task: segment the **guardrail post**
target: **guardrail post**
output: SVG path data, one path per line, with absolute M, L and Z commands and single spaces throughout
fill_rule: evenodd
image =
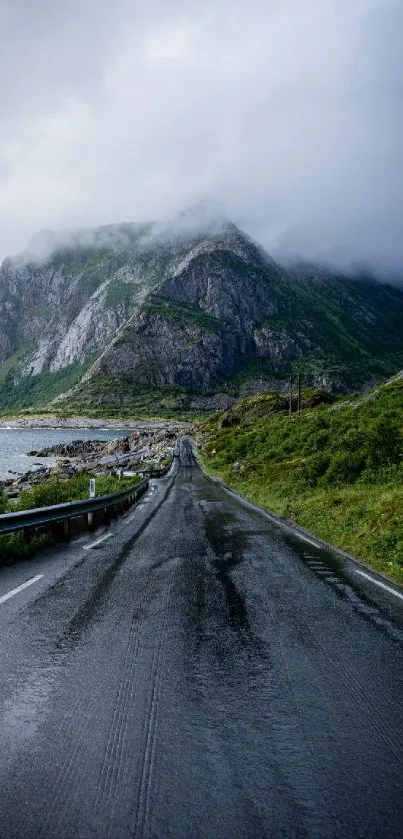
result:
M 92 530 L 94 527 L 94 514 L 95 513 L 91 512 L 87 514 L 87 525 L 90 530 Z

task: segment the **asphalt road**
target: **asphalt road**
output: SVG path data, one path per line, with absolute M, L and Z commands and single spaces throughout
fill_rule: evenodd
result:
M 51 554 L 0 572 L 0 839 L 70 839 L 74 837 L 176 839 L 240 839 L 246 837 L 319 837 L 392 839 L 403 836 L 403 599 L 359 575 L 354 565 L 286 530 L 205 478 L 193 462 L 189 444 L 182 443 L 179 469 L 153 486 L 144 500 L 110 530 L 88 535 Z M 5 600 L 7 593 L 35 576 L 36 581 Z

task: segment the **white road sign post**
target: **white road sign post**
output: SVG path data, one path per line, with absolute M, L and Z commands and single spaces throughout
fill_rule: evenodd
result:
M 90 498 L 94 498 L 96 493 L 95 483 L 95 479 L 90 479 L 89 492 L 89 496 Z M 90 530 L 93 526 L 93 513 L 91 512 L 89 513 L 88 514 L 88 519 L 87 523 Z

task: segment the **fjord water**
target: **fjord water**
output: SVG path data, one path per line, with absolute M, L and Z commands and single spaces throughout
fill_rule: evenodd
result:
M 66 429 L 26 428 L 16 429 L 0 428 L 0 480 L 11 476 L 10 472 L 21 473 L 33 468 L 54 463 L 54 458 L 47 458 L 27 457 L 27 451 L 40 450 L 45 447 L 61 443 L 68 443 L 74 440 L 87 440 L 96 439 L 108 441 L 118 437 L 125 436 L 130 433 L 130 429 L 79 429 L 70 428 Z

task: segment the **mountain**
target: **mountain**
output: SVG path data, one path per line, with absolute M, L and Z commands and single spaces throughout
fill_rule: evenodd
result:
M 398 365 L 395 355 L 403 352 L 403 290 L 360 275 L 353 279 L 313 265 L 301 264 L 287 269 L 275 263 L 268 254 L 231 223 L 216 221 L 199 226 L 164 227 L 153 224 L 121 224 L 63 234 L 41 233 L 22 256 L 5 260 L 0 269 L 0 410 L 41 405 L 67 391 L 67 397 L 57 399 L 57 406 L 106 404 L 110 406 L 136 404 L 136 394 L 178 395 L 177 404 L 189 405 L 189 393 L 202 405 L 206 395 L 224 391 L 234 393 L 242 387 L 257 387 L 287 379 L 292 364 L 314 381 L 331 385 L 349 385 L 392 372 Z

